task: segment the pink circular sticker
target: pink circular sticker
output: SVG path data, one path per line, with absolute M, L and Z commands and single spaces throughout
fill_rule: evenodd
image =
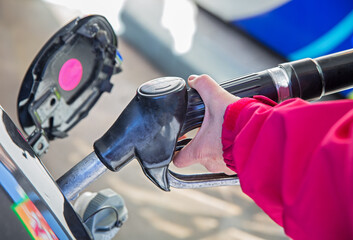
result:
M 60 87 L 64 90 L 66 91 L 70 91 L 76 88 L 79 83 L 80 83 L 82 76 L 83 70 L 81 62 L 77 59 L 74 58 L 67 60 L 63 65 L 60 70 L 58 79 Z

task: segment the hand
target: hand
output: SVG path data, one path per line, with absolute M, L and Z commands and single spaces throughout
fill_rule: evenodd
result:
M 206 75 L 197 76 L 195 75 L 191 75 L 188 80 L 189 85 L 199 93 L 205 104 L 205 116 L 202 125 L 197 134 L 190 143 L 183 148 L 180 152 L 176 154 L 173 161 L 175 166 L 182 168 L 194 164 L 199 163 L 205 167 L 209 172 L 223 172 L 227 174 L 234 174 L 234 172 L 228 168 L 224 162 L 222 154 L 223 154 L 222 148 L 221 137 L 223 120 L 225 111 L 228 105 L 240 99 L 240 98 L 229 93 L 218 85 L 212 78 Z

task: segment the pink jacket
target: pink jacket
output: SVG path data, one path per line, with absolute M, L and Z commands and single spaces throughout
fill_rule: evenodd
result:
M 224 119 L 222 137 L 224 156 L 226 164 L 239 175 L 242 190 L 254 200 L 275 222 L 284 227 L 286 234 L 293 239 L 353 239 L 353 101 L 349 100 L 316 103 L 312 104 L 299 99 L 288 100 L 278 105 L 265 97 L 257 96 L 252 99 L 244 98 L 228 106 Z

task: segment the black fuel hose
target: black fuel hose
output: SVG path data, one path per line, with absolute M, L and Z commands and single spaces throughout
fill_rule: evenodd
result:
M 281 64 L 276 67 L 221 83 L 220 86 L 232 94 L 241 97 L 251 97 L 257 95 L 263 95 L 277 102 L 296 97 L 306 100 L 316 100 L 321 98 L 322 96 L 331 94 L 353 87 L 353 49 L 313 59 L 309 58 L 285 63 Z M 188 106 L 185 121 L 180 136 L 195 128 L 200 127 L 204 117 L 204 104 L 200 96 L 193 88 L 188 91 Z

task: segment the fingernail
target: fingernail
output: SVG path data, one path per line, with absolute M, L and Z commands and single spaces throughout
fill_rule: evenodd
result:
M 198 77 L 198 75 L 190 75 L 188 79 L 190 81 L 192 81 Z

